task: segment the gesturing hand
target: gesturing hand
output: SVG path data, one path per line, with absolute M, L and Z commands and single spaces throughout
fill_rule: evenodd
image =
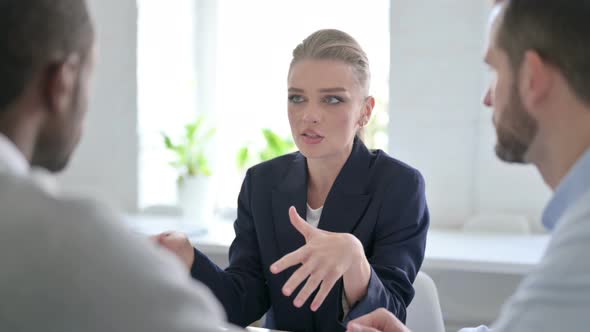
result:
M 290 296 L 301 283 L 307 279 L 305 285 L 294 300 L 294 305 L 299 309 L 319 286 L 319 290 L 311 305 L 311 311 L 317 311 L 335 284 L 350 268 L 353 263 L 359 256 L 364 258 L 364 252 L 361 242 L 353 235 L 346 233 L 334 233 L 321 230 L 310 225 L 299 216 L 295 208 L 291 207 L 288 212 L 292 225 L 304 236 L 306 244 L 297 250 L 286 255 L 271 266 L 271 273 L 277 274 L 295 265 L 302 264 L 293 274 L 285 284 L 282 289 L 284 296 Z

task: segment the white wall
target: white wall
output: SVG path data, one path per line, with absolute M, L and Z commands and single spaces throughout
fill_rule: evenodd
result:
M 90 0 L 89 2 L 98 32 L 98 62 L 95 73 L 89 111 L 84 136 L 70 166 L 60 178 L 65 190 L 94 196 L 104 200 L 117 207 L 131 212 L 137 208 L 137 159 L 138 153 L 137 124 L 136 33 L 137 12 L 135 0 Z
M 426 178 L 427 192 L 433 224 L 439 226 L 458 226 L 463 224 L 468 217 L 478 214 L 508 213 L 525 215 L 537 225 L 542 207 L 548 197 L 548 191 L 532 167 L 514 167 L 501 164 L 494 155 L 495 134 L 491 124 L 491 111 L 484 108 L 481 101 L 488 79 L 482 59 L 489 8 L 487 1 L 453 0 L 427 1 L 400 0 L 391 2 L 391 83 L 390 152 L 395 156 L 417 167 Z

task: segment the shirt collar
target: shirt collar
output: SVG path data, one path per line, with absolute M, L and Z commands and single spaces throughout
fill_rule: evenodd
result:
M 0 133 L 0 172 L 10 173 L 16 175 L 26 175 L 30 172 L 30 167 L 28 162 L 25 157 L 22 153 L 11 140 L 4 135 Z
M 575 164 L 557 187 L 553 196 L 546 208 L 543 215 L 543 224 L 547 229 L 552 230 L 568 208 L 572 205 L 588 191 L 590 190 L 590 147 Z

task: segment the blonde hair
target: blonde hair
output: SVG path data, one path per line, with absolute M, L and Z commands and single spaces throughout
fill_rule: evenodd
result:
M 342 61 L 352 66 L 359 82 L 360 86 L 364 89 L 367 95 L 369 92 L 371 75 L 368 58 L 366 54 L 356 40 L 348 34 L 342 31 L 334 29 L 323 29 L 313 33 L 301 42 L 293 51 L 293 58 L 290 65 L 290 69 L 298 62 L 309 59 L 320 60 L 333 60 Z

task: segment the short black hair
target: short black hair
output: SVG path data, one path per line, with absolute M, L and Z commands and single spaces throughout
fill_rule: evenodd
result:
M 30 80 L 40 71 L 45 69 L 49 65 L 62 63 L 70 54 L 78 54 L 83 58 L 93 44 L 94 34 L 93 27 L 85 0 L 0 0 L 0 112 L 13 103 L 23 92 Z
M 590 104 L 590 0 L 499 0 L 495 2 L 504 6 L 497 40 L 499 47 L 507 52 L 512 66 L 516 70 L 520 67 L 525 53 L 530 50 L 536 51 L 544 60 L 558 68 L 562 73 L 575 94 L 586 104 Z

